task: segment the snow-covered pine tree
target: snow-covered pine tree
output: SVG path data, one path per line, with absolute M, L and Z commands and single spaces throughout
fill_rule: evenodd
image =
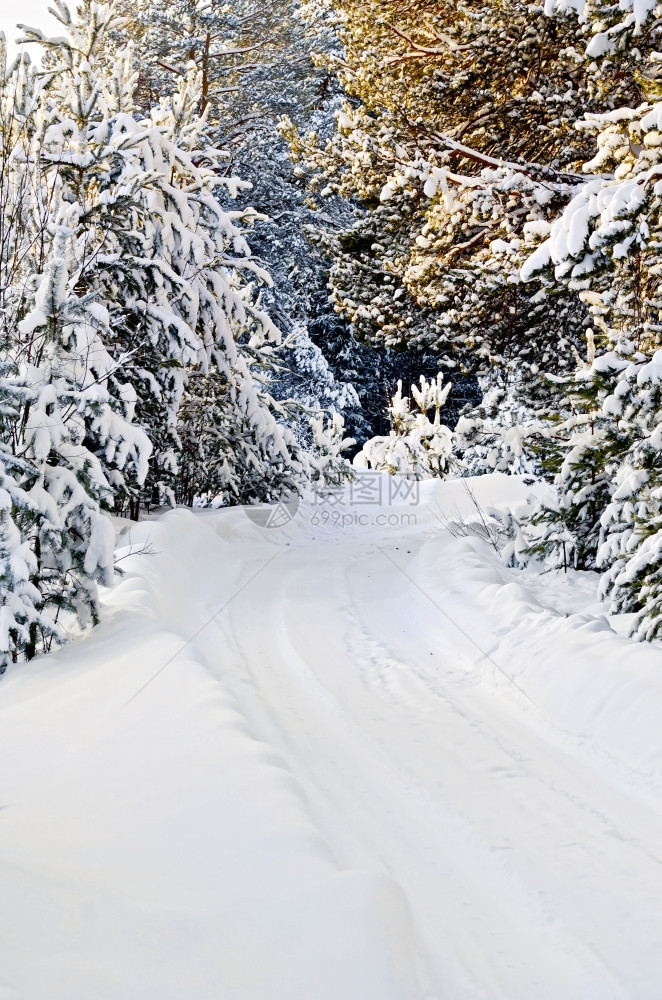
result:
M 138 95 L 140 105 L 148 111 L 192 59 L 208 82 L 206 99 L 210 105 L 203 141 L 222 147 L 226 172 L 236 172 L 243 179 L 236 191 L 236 205 L 258 209 L 250 238 L 252 251 L 266 263 L 274 284 L 263 290 L 262 306 L 293 346 L 280 352 L 277 364 L 283 377 L 274 379 L 270 390 L 283 401 L 290 393 L 306 407 L 310 400 L 305 371 L 297 375 L 299 356 L 304 350 L 304 361 L 320 354 L 329 379 L 328 388 L 352 426 L 366 435 L 370 432 L 357 399 L 343 376 L 344 357 L 335 357 L 336 338 L 327 338 L 328 295 L 325 270 L 329 266 L 323 251 L 310 240 L 305 229 L 316 219 L 316 208 L 289 158 L 287 145 L 276 131 L 276 123 L 285 112 L 306 128 L 312 122 L 327 130 L 332 122 L 327 72 L 312 65 L 307 26 L 300 16 L 298 0 L 281 0 L 265 7 L 250 0 L 234 0 L 230 5 L 189 3 L 157 5 L 125 0 L 120 4 L 129 19 L 124 31 L 136 37 L 141 73 Z M 229 208 L 228 194 L 220 190 L 216 193 Z M 308 339 L 305 330 L 314 330 L 314 340 Z M 331 354 L 332 373 L 324 355 Z M 381 405 L 382 387 L 378 380 L 377 389 Z M 311 432 L 304 415 L 307 439 Z M 314 392 L 319 397 L 330 393 Z
M 605 402 L 604 408 L 628 442 L 629 447 L 614 476 L 612 496 L 602 516 L 598 564 L 604 570 L 600 592 L 611 599 L 612 611 L 637 613 L 632 632 L 640 639 L 662 638 L 662 350 L 657 350 L 651 358 L 636 352 L 626 365 L 621 365 L 614 391 Z
M 69 209 L 62 203 L 60 177 L 50 171 L 45 139 L 55 120 L 25 57 L 9 68 L 3 58 L 0 63 L 0 120 L 2 172 L 0 207 L 0 239 L 3 281 L 0 290 L 0 485 L 2 496 L 0 576 L 3 626 L 0 638 L 0 663 L 35 654 L 63 636 L 56 623 L 62 609 L 75 613 L 82 625 L 98 617 L 97 583 L 110 583 L 113 571 L 114 531 L 101 508 L 112 503 L 113 489 L 131 468 L 138 479 L 145 474 L 150 446 L 145 434 L 132 424 L 135 396 L 105 347 L 110 335 L 108 313 L 95 294 L 78 294 L 82 268 L 73 231 L 62 223 Z
M 29 389 L 19 377 L 10 352 L 17 325 L 24 312 L 21 294 L 16 292 L 24 283 L 31 269 L 33 255 L 30 251 L 39 241 L 47 215 L 42 216 L 40 225 L 33 229 L 38 205 L 43 209 L 40 173 L 32 155 L 32 120 L 38 104 L 36 79 L 28 60 L 23 56 L 12 64 L 8 63 L 5 35 L 0 33 L 0 391 L 0 619 L 0 674 L 27 649 L 35 648 L 39 631 L 50 638 L 52 626 L 41 615 L 39 609 L 41 595 L 30 579 L 38 570 L 37 560 L 19 526 L 30 527 L 38 517 L 38 510 L 22 487 L 23 480 L 32 481 L 36 475 L 35 467 L 17 454 L 16 428 L 20 426 L 29 400 Z
M 22 484 L 39 513 L 32 542 L 40 564 L 32 578 L 41 592 L 41 607 L 61 607 L 74 611 L 83 625 L 98 620 L 96 583 L 111 584 L 114 574 L 114 529 L 101 508 L 111 509 L 115 492 L 129 467 L 139 483 L 146 475 L 151 446 L 145 432 L 132 424 L 136 400 L 130 385 L 122 384 L 116 365 L 104 345 L 110 338 L 109 315 L 94 293 L 80 297 L 71 291 L 70 275 L 77 262 L 68 248 L 73 238 L 67 229 L 57 228 L 47 265 L 35 292 L 31 310 L 19 326 L 20 341 L 16 346 L 16 367 L 28 390 L 26 407 L 22 413 L 20 455 L 33 464 L 37 474 L 33 482 Z
M 183 443 L 181 467 L 176 486 L 177 499 L 185 503 L 211 504 L 218 506 L 275 501 L 281 496 L 299 492 L 303 483 L 312 475 L 316 462 L 308 450 L 294 437 L 295 418 L 287 404 L 279 404 L 269 393 L 265 374 L 266 362 L 259 355 L 253 367 L 243 351 L 227 373 L 214 367 L 191 378 L 184 396 L 180 418 L 180 433 Z
M 660 155 L 662 128 L 662 103 L 654 99 L 659 89 L 657 71 L 662 54 L 657 48 L 659 27 L 654 3 L 631 4 L 626 2 L 616 8 L 598 4 L 581 5 L 580 22 L 589 37 L 586 52 L 600 89 L 613 77 L 612 110 L 587 114 L 576 123 L 577 130 L 597 140 L 597 152 L 583 167 L 590 176 L 523 267 L 523 278 L 544 273 L 585 303 L 596 331 L 599 352 L 588 367 L 578 370 L 573 382 L 582 385 L 601 438 L 596 449 L 572 436 L 563 445 L 563 467 L 571 464 L 578 488 L 571 491 L 571 507 L 581 516 L 569 525 L 575 543 L 587 536 L 598 567 L 603 568 L 602 592 L 611 596 L 613 611 L 637 611 L 636 635 L 649 639 L 662 634 L 662 580 L 659 570 L 661 496 L 659 490 L 661 409 L 657 360 L 662 342 L 662 300 L 659 293 L 660 259 Z M 637 106 L 613 107 L 616 100 L 635 96 Z M 551 510 L 542 516 L 548 524 L 554 522 Z M 652 99 L 640 105 L 641 91 Z M 550 14 L 561 4 L 548 2 Z
M 199 74 L 191 68 L 173 96 L 162 101 L 149 118 L 136 113 L 131 50 L 117 53 L 109 73 L 106 41 L 121 25 L 113 5 L 84 0 L 74 14 L 60 1 L 55 12 L 63 30 L 54 40 L 28 28 L 26 34 L 46 49 L 44 73 L 36 74 L 24 58 L 12 68 L 2 61 L 0 84 L 1 177 L 0 184 L 0 248 L 3 280 L 0 289 L 0 488 L 3 492 L 0 534 L 0 596 L 3 608 L 0 663 L 37 653 L 62 637 L 57 618 L 67 609 L 84 625 L 98 618 L 97 585 L 112 580 L 114 531 L 104 512 L 119 498 L 138 495 L 148 469 L 152 435 L 157 445 L 151 481 L 176 475 L 180 405 L 193 375 L 224 381 L 213 418 L 229 429 L 221 487 L 241 485 L 241 499 L 251 499 L 251 482 L 267 483 L 272 495 L 296 485 L 316 467 L 278 420 L 283 412 L 253 376 L 266 343 L 278 340 L 278 332 L 259 306 L 253 280 L 269 280 L 254 260 L 237 224 L 245 213 L 229 214 L 212 194 L 218 180 L 212 154 L 200 151 Z
M 23 541 L 12 515 L 12 499 L 8 492 L 0 489 L 0 675 L 4 673 L 9 663 L 16 662 L 20 650 L 33 645 L 35 633 L 42 629 L 49 635 L 53 626 L 36 611 L 40 598 L 39 592 L 30 581 L 30 577 L 36 569 L 36 560 L 27 543 Z
M 633 628 L 639 638 L 653 638 L 661 634 L 662 582 L 657 561 L 662 541 L 662 462 L 662 392 L 660 386 L 662 353 L 658 351 L 652 359 L 621 339 L 613 350 L 598 354 L 562 384 L 575 415 L 559 422 L 542 443 L 548 466 L 555 472 L 556 500 L 538 505 L 523 527 L 529 541 L 528 553 L 544 559 L 548 566 L 601 570 L 600 594 L 611 599 L 612 612 L 639 612 Z
M 591 90 L 590 74 L 573 44 L 582 44 L 581 30 L 570 17 L 561 23 L 545 16 L 541 7 L 503 2 L 479 3 L 356 3 L 352 0 L 313 4 L 336 15 L 344 52 L 328 61 L 352 98 L 338 115 L 338 129 L 330 143 L 302 137 L 292 125 L 284 126 L 294 151 L 318 179 L 325 192 L 357 199 L 364 207 L 355 224 L 324 236 L 334 260 L 331 281 L 336 308 L 351 319 L 359 335 L 369 342 L 414 348 L 429 347 L 444 356 L 446 364 L 485 373 L 497 371 L 502 388 L 537 409 L 550 399 L 538 372 L 547 364 L 570 371 L 585 317 L 583 303 L 542 283 L 536 288 L 524 286 L 517 277 L 525 231 L 543 231 L 582 181 L 575 168 L 589 144 L 572 126 L 585 107 L 600 100 Z
M 354 459 L 354 465 L 361 468 L 368 468 L 414 479 L 423 479 L 445 476 L 453 465 L 453 435 L 449 428 L 441 422 L 441 411 L 445 405 L 451 389 L 451 383 L 443 384 L 443 377 L 440 372 L 434 380 L 428 381 L 421 375 L 419 386 L 411 385 L 411 399 L 403 394 L 401 381 L 388 409 L 392 431 L 386 436 L 378 436 L 368 440 Z
M 613 392 L 620 373 L 627 364 L 618 353 L 597 358 L 590 329 L 588 339 L 589 352 L 587 361 L 579 364 L 574 374 L 553 380 L 562 402 L 560 408 L 567 415 L 548 420 L 548 426 L 537 432 L 537 447 L 546 470 L 553 475 L 554 499 L 541 502 L 531 512 L 524 527 L 530 539 L 528 554 L 544 561 L 549 568 L 595 569 L 597 565 L 601 520 L 614 491 L 613 476 L 628 448 L 629 438 L 610 419 L 605 410 L 606 402 Z
M 214 192 L 220 185 L 236 191 L 237 180 L 221 176 L 214 151 L 205 144 L 206 115 L 200 115 L 202 75 L 191 62 L 171 96 L 165 96 L 146 113 L 137 113 L 132 47 L 116 56 L 112 78 L 105 76 L 109 42 L 123 27 L 115 4 L 99 6 L 85 0 L 74 17 L 62 2 L 57 14 L 66 34 L 50 41 L 39 32 L 28 33 L 47 47 L 49 55 L 47 99 L 63 124 L 46 134 L 50 158 L 65 189 L 61 202 L 67 205 L 69 221 L 86 253 L 85 286 L 96 292 L 111 311 L 115 358 L 131 358 L 131 376 L 137 399 L 136 416 L 155 446 L 146 497 L 170 495 L 176 486 L 180 440 L 179 413 L 189 382 L 197 393 L 204 377 L 240 385 L 238 392 L 213 393 L 224 414 L 213 418 L 235 428 L 231 447 L 217 467 L 232 469 L 231 477 L 242 479 L 242 468 L 251 469 L 250 482 L 260 478 L 255 469 L 256 454 L 270 454 L 274 426 L 269 401 L 251 375 L 261 344 L 278 342 L 279 332 L 260 307 L 254 281 L 269 282 L 265 270 L 254 260 L 239 226 L 251 213 L 225 211 Z M 282 436 L 291 445 L 290 462 L 281 463 L 284 490 L 307 464 L 293 437 Z M 278 464 L 265 459 L 265 477 L 276 490 Z M 263 428 L 267 437 L 263 445 L 254 446 Z M 134 509 L 139 490 L 132 483 Z
M 210 0 L 118 0 L 118 9 L 127 20 L 123 36 L 134 38 L 140 58 L 139 104 L 147 112 L 174 88 L 176 79 L 186 74 L 192 62 L 201 75 L 199 114 L 207 111 L 207 134 L 213 145 L 231 150 L 245 142 L 247 136 L 268 127 L 283 113 L 304 114 L 314 105 L 323 74 L 314 71 L 304 41 L 306 28 L 300 17 L 298 0 L 276 0 L 268 5 L 250 0 L 233 0 L 227 3 Z

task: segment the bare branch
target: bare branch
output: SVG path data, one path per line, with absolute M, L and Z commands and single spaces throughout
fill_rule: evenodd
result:
M 389 22 L 384 20 L 383 23 L 392 31 L 409 45 L 413 51 L 410 53 L 386 58 L 386 64 L 392 64 L 405 59 L 411 58 L 438 57 L 446 55 L 448 52 L 465 51 L 469 49 L 470 45 L 459 45 L 447 35 L 438 34 L 426 24 L 427 28 L 436 39 L 443 42 L 445 48 L 432 48 L 418 44 L 409 36 Z
M 171 72 L 179 76 L 183 76 L 183 72 L 179 69 L 178 69 L 160 61 L 157 61 L 157 65 L 162 68 L 169 72 Z

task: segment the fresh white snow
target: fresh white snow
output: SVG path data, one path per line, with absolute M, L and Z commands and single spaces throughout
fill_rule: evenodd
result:
M 194 513 L 182 510 L 126 528 L 119 543 L 125 577 L 106 595 L 106 618 L 95 632 L 51 657 L 10 669 L 0 685 L 0 1000 L 464 1000 L 654 1000 L 662 983 L 662 648 L 621 637 L 598 604 L 590 574 L 538 576 L 505 568 L 494 551 L 476 536 L 454 537 L 447 524 L 469 521 L 472 508 L 461 482 L 425 482 L 420 495 L 386 503 L 387 481 L 372 473 L 365 489 L 327 506 L 303 504 L 290 524 L 263 529 L 241 509 Z M 480 503 L 519 504 L 528 490 L 516 477 L 488 476 L 472 482 Z M 383 503 L 363 503 L 378 482 Z

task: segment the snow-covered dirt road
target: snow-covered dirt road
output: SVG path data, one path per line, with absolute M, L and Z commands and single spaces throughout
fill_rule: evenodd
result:
M 662 988 L 662 649 L 630 643 L 613 632 L 591 597 L 592 581 L 577 576 L 543 582 L 501 567 L 495 552 L 474 536 L 454 538 L 446 525 L 471 509 L 461 483 L 427 484 L 417 504 L 302 506 L 294 520 L 281 528 L 261 528 L 239 510 L 194 515 L 182 510 L 134 528 L 123 538 L 128 575 L 108 597 L 109 619 L 93 636 L 35 667 L 16 669 L 0 685 L 0 887 L 0 998 L 213 998 L 227 1000 L 657 1000 Z M 487 477 L 475 485 L 480 503 L 517 501 L 526 491 L 516 479 Z

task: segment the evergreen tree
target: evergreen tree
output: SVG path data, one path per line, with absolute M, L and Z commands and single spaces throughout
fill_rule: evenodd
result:
M 636 352 L 622 366 L 613 392 L 603 407 L 629 445 L 614 475 L 612 496 L 602 515 L 598 564 L 604 571 L 601 586 L 602 594 L 611 598 L 613 612 L 637 612 L 633 631 L 639 638 L 650 639 L 662 636 L 662 459 L 662 351 L 657 350 L 651 358 Z
M 46 640 L 59 636 L 52 623 L 38 609 L 41 603 L 41 595 L 30 579 L 37 571 L 36 559 L 27 542 L 23 541 L 20 531 L 14 521 L 13 514 L 14 503 L 9 492 L 0 488 L 0 675 L 4 673 L 9 663 L 15 662 L 24 650 L 36 648 L 36 638 L 40 633 Z
M 51 172 L 49 137 L 57 128 L 54 112 L 25 57 L 9 68 L 3 60 L 0 90 L 0 129 L 2 133 L 2 198 L 0 204 L 0 232 L 3 261 L 3 281 L 0 293 L 0 345 L 2 356 L 0 383 L 0 486 L 2 490 L 1 564 L 3 623 L 0 663 L 39 652 L 63 637 L 56 623 L 63 610 L 74 613 L 83 625 L 98 618 L 97 583 L 109 584 L 113 571 L 114 531 L 101 509 L 112 501 L 114 484 L 120 484 L 129 470 L 139 479 L 145 474 L 151 445 L 142 431 L 132 423 L 135 397 L 106 346 L 110 336 L 108 312 L 95 294 L 80 294 L 80 266 L 74 232 L 64 224 L 69 214 L 58 175 Z
M 281 377 L 272 382 L 271 390 L 280 401 L 292 395 L 305 406 L 310 406 L 310 384 L 299 366 L 304 327 L 311 336 L 305 354 L 321 352 L 323 360 L 316 371 L 332 378 L 327 391 L 312 392 L 340 412 L 352 435 L 361 441 L 384 430 L 386 405 L 400 378 L 407 382 L 438 372 L 437 357 L 430 352 L 406 353 L 385 348 L 373 353 L 355 341 L 347 321 L 329 311 L 327 283 L 328 255 L 315 233 L 320 222 L 341 227 L 351 220 L 351 206 L 344 200 L 312 197 L 298 168 L 289 160 L 287 144 L 274 133 L 277 120 L 285 113 L 302 128 L 330 134 L 333 127 L 333 110 L 338 104 L 337 88 L 325 67 L 315 67 L 310 55 L 311 37 L 327 52 L 337 51 L 337 38 L 326 26 L 308 24 L 297 0 L 284 0 L 267 8 L 237 0 L 230 5 L 189 3 L 162 7 L 127 0 L 122 6 L 129 19 L 128 31 L 136 35 L 141 69 L 140 103 L 148 109 L 192 57 L 205 77 L 205 66 L 223 82 L 233 79 L 233 89 L 223 88 L 212 101 L 204 141 L 221 147 L 227 173 L 236 171 L 243 180 L 232 193 L 237 205 L 256 211 L 250 239 L 252 250 L 267 266 L 274 283 L 263 291 L 261 305 L 287 337 L 288 345 L 276 361 Z M 465 380 L 460 377 L 453 405 L 459 411 Z M 300 425 L 308 441 L 311 432 L 303 416 Z M 228 208 L 228 193 L 217 192 Z M 209 47 L 203 29 L 211 31 Z
M 163 94 L 171 92 L 178 78 L 185 77 L 192 63 L 201 76 L 198 112 L 206 115 L 208 141 L 231 152 L 237 145 L 243 145 L 247 137 L 262 133 L 283 113 L 305 117 L 315 104 L 322 74 L 313 70 L 305 41 L 306 28 L 299 14 L 299 0 L 277 0 L 267 5 L 251 0 L 233 0 L 229 3 L 212 0 L 119 0 L 118 8 L 126 20 L 121 35 L 134 38 L 140 55 L 140 80 L 137 97 L 145 112 L 159 104 Z
M 190 387 L 197 394 L 205 377 L 211 384 L 202 392 L 224 411 L 213 415 L 213 422 L 233 427 L 233 447 L 216 466 L 236 479 L 245 465 L 253 469 L 241 495 L 250 500 L 248 482 L 261 483 L 256 455 L 264 454 L 264 477 L 275 491 L 280 466 L 271 460 L 274 412 L 252 375 L 261 346 L 279 341 L 280 333 L 260 307 L 256 282 L 269 283 L 269 276 L 253 257 L 240 227 L 255 213 L 227 211 L 214 194 L 220 184 L 234 194 L 237 180 L 220 176 L 219 159 L 205 138 L 209 108 L 202 115 L 204 77 L 192 62 L 178 78 L 175 93 L 164 96 L 145 113 L 138 113 L 132 47 L 116 58 L 110 83 L 107 77 L 108 45 L 124 25 L 115 5 L 104 8 L 104 16 L 89 2 L 74 19 L 62 4 L 57 15 L 69 35 L 50 42 L 34 31 L 49 52 L 47 97 L 67 125 L 48 136 L 70 222 L 86 255 L 85 282 L 111 309 L 115 358 L 131 358 L 130 372 L 137 400 L 136 417 L 155 447 L 145 490 L 131 481 L 129 491 L 134 516 L 140 501 L 188 494 L 190 483 L 177 483 L 181 434 L 189 432 L 180 422 L 180 411 Z M 306 466 L 304 456 L 291 435 L 280 434 L 293 451 L 281 471 L 285 490 Z M 218 385 L 239 383 L 239 391 L 217 391 Z
M 14 430 L 20 441 L 20 455 L 32 464 L 37 475 L 22 484 L 39 512 L 32 539 L 40 563 L 32 578 L 41 593 L 41 607 L 60 606 L 75 612 L 82 623 L 98 621 L 97 582 L 109 585 L 113 578 L 114 530 L 101 508 L 108 509 L 127 469 L 131 468 L 138 482 L 146 475 L 151 446 L 143 431 L 131 424 L 136 400 L 131 388 L 117 380 L 117 367 L 103 343 L 109 339 L 109 315 L 93 293 L 80 298 L 71 292 L 68 259 L 69 232 L 58 228 L 44 274 L 34 294 L 34 306 L 20 325 L 16 366 L 27 390 L 20 428 Z
M 447 401 L 451 388 L 451 383 L 443 384 L 443 376 L 439 373 L 435 380 L 428 382 L 422 375 L 419 386 L 411 385 L 411 400 L 403 395 L 401 381 L 388 409 L 392 425 L 389 435 L 375 437 L 366 442 L 354 459 L 355 466 L 406 476 L 415 479 L 423 479 L 446 475 L 453 464 L 453 440 L 451 430 L 441 422 L 440 414 Z
M 260 307 L 256 284 L 270 279 L 253 257 L 239 227 L 248 213 L 226 211 L 213 192 L 220 182 L 214 150 L 201 148 L 207 118 L 198 114 L 202 78 L 193 65 L 148 116 L 137 110 L 131 46 L 109 59 L 109 42 L 123 27 L 115 5 L 83 0 L 75 14 L 61 1 L 54 12 L 62 31 L 54 40 L 33 29 L 24 29 L 45 51 L 43 71 L 36 73 L 24 56 L 10 68 L 2 54 L 0 84 L 0 249 L 3 279 L 0 289 L 0 604 L 2 611 L 0 670 L 12 659 L 36 654 L 63 638 L 61 612 L 73 613 L 83 626 L 98 620 L 98 585 L 113 581 L 114 530 L 105 512 L 131 499 L 135 514 L 140 498 L 176 489 L 183 431 L 190 429 L 183 406 L 204 398 L 211 407 L 201 448 L 207 462 L 200 486 L 210 498 L 225 503 L 278 497 L 326 469 L 341 476 L 342 459 L 330 464 L 327 449 L 317 462 L 297 442 L 287 424 L 291 415 L 266 390 L 263 372 L 280 333 Z M 200 499 L 196 480 L 191 499 Z
M 660 261 L 659 182 L 662 104 L 654 100 L 640 104 L 636 93 L 637 107 L 622 106 L 600 114 L 590 113 L 576 123 L 579 132 L 596 138 L 597 152 L 583 166 L 587 174 L 595 174 L 574 196 L 522 269 L 523 278 L 544 274 L 585 303 L 597 334 L 598 352 L 589 367 L 573 378 L 590 404 L 592 435 L 574 433 L 562 446 L 562 470 L 571 468 L 569 503 L 565 500 L 563 480 L 559 506 L 577 551 L 585 550 L 603 572 L 601 592 L 611 597 L 612 611 L 638 612 L 634 632 L 643 639 L 662 634 L 659 612 L 662 582 L 658 571 L 660 500 L 658 486 L 660 471 L 659 431 L 661 418 L 657 357 L 662 343 L 662 301 L 659 294 Z M 615 74 L 615 96 L 627 100 L 630 95 L 623 81 L 637 82 L 652 98 L 657 90 L 654 4 L 620 5 L 619 9 L 587 4 L 580 13 L 583 27 L 589 38 L 585 54 L 594 61 L 596 79 L 601 88 Z M 548 531 L 560 514 L 542 509 L 538 518 Z
M 589 355 L 586 363 L 580 364 L 574 374 L 555 381 L 559 394 L 560 408 L 569 414 L 549 421 L 549 426 L 540 432 L 538 445 L 546 470 L 554 474 L 555 498 L 550 502 L 541 502 L 529 516 L 527 525 L 530 541 L 528 553 L 546 561 L 553 568 L 595 569 L 598 562 L 601 520 L 614 492 L 613 475 L 628 448 L 628 438 L 611 421 L 605 410 L 620 374 L 627 363 L 619 353 L 596 358 L 592 332 L 589 330 Z
M 326 144 L 312 134 L 303 140 L 291 123 L 284 126 L 295 153 L 325 186 L 323 191 L 358 199 L 364 208 L 352 227 L 324 235 L 335 262 L 331 274 L 335 307 L 350 318 L 360 336 L 372 343 L 433 349 L 447 365 L 485 374 L 498 370 L 497 383 L 536 409 L 550 400 L 538 373 L 549 365 L 569 371 L 585 320 L 584 304 L 559 290 L 547 295 L 544 280 L 535 288 L 521 284 L 518 273 L 527 234 L 544 231 L 582 180 L 576 169 L 589 143 L 572 127 L 584 108 L 600 102 L 575 44 L 582 44 L 581 31 L 569 17 L 561 23 L 544 15 L 543 8 L 496 1 L 488 4 L 367 3 L 340 0 L 321 5 L 335 14 L 343 46 L 342 56 L 328 59 L 352 99 L 339 113 L 337 134 Z

